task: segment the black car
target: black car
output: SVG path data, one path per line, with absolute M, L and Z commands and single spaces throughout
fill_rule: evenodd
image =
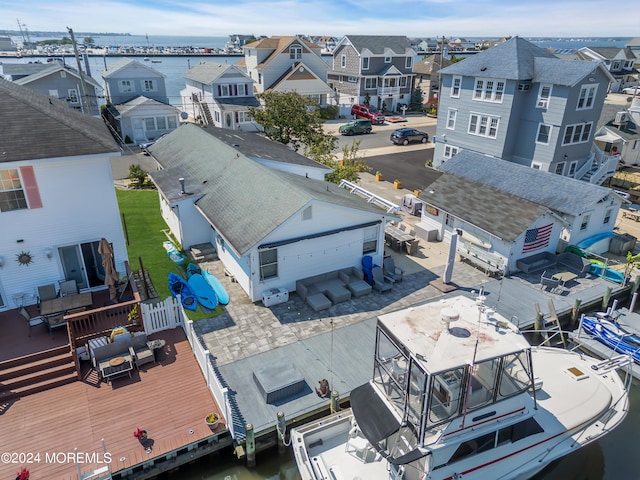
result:
M 390 139 L 394 144 L 399 145 L 397 144 L 407 145 L 411 142 L 416 142 L 427 143 L 429 140 L 427 133 L 410 128 L 409 127 L 398 129 L 392 132 Z

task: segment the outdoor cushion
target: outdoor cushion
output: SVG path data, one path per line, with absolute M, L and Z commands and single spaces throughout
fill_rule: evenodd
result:
M 328 299 L 325 295 L 321 293 L 316 293 L 318 294 L 309 295 L 306 299 L 307 302 L 315 312 L 326 309 L 332 306 L 331 300 Z

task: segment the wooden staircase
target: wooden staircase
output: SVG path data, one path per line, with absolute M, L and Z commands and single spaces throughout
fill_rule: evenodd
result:
M 0 404 L 15 400 L 22 397 L 76 381 L 78 378 L 73 359 L 69 346 L 65 345 L 33 354 L 0 362 Z

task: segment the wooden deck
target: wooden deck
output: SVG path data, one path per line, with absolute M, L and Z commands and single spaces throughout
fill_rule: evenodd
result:
M 83 473 L 99 468 L 102 455 L 101 439 L 105 439 L 106 449 L 111 458 L 112 473 L 213 435 L 203 419 L 212 411 L 222 412 L 207 388 L 184 332 L 180 328 L 153 334 L 150 338 L 163 338 L 166 342 L 164 349 L 158 352 L 158 363 L 144 365 L 141 370 L 134 370 L 131 379 L 127 376 L 115 379 L 110 383 L 99 382 L 95 370 L 90 368 L 87 362 L 83 362 L 83 380 L 26 397 L 0 407 L 0 420 L 2 427 L 0 438 L 0 452 L 26 453 L 34 456 L 31 462 L 7 463 L 4 458 L 0 465 L 0 478 L 14 478 L 22 465 L 30 470 L 31 478 L 50 479 L 77 479 L 77 468 L 72 458 L 64 458 L 77 448 L 80 454 L 98 456 L 82 464 Z M 152 454 L 148 454 L 132 433 L 138 428 L 146 429 L 153 444 Z M 50 338 L 43 326 L 43 332 L 36 331 L 40 326 L 34 328 L 29 340 L 26 323 L 18 334 L 25 343 L 40 341 L 39 337 Z M 11 348 L 11 341 L 4 340 L 7 312 L 1 316 L 3 324 L 0 349 Z M 215 433 L 226 430 L 222 420 Z M 46 458 L 55 454 L 54 462 Z

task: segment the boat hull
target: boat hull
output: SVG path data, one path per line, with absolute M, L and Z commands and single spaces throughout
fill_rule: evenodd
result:
M 211 287 L 216 294 L 221 305 L 225 305 L 229 303 L 230 298 L 226 290 L 220 281 L 213 275 L 206 270 L 202 270 L 201 275 L 207 282 Z
M 176 297 L 180 295 L 181 302 L 184 308 L 194 311 L 196 310 L 198 304 L 197 299 L 187 282 L 180 276 L 172 272 L 168 273 L 168 283 L 169 289 L 173 296 Z

